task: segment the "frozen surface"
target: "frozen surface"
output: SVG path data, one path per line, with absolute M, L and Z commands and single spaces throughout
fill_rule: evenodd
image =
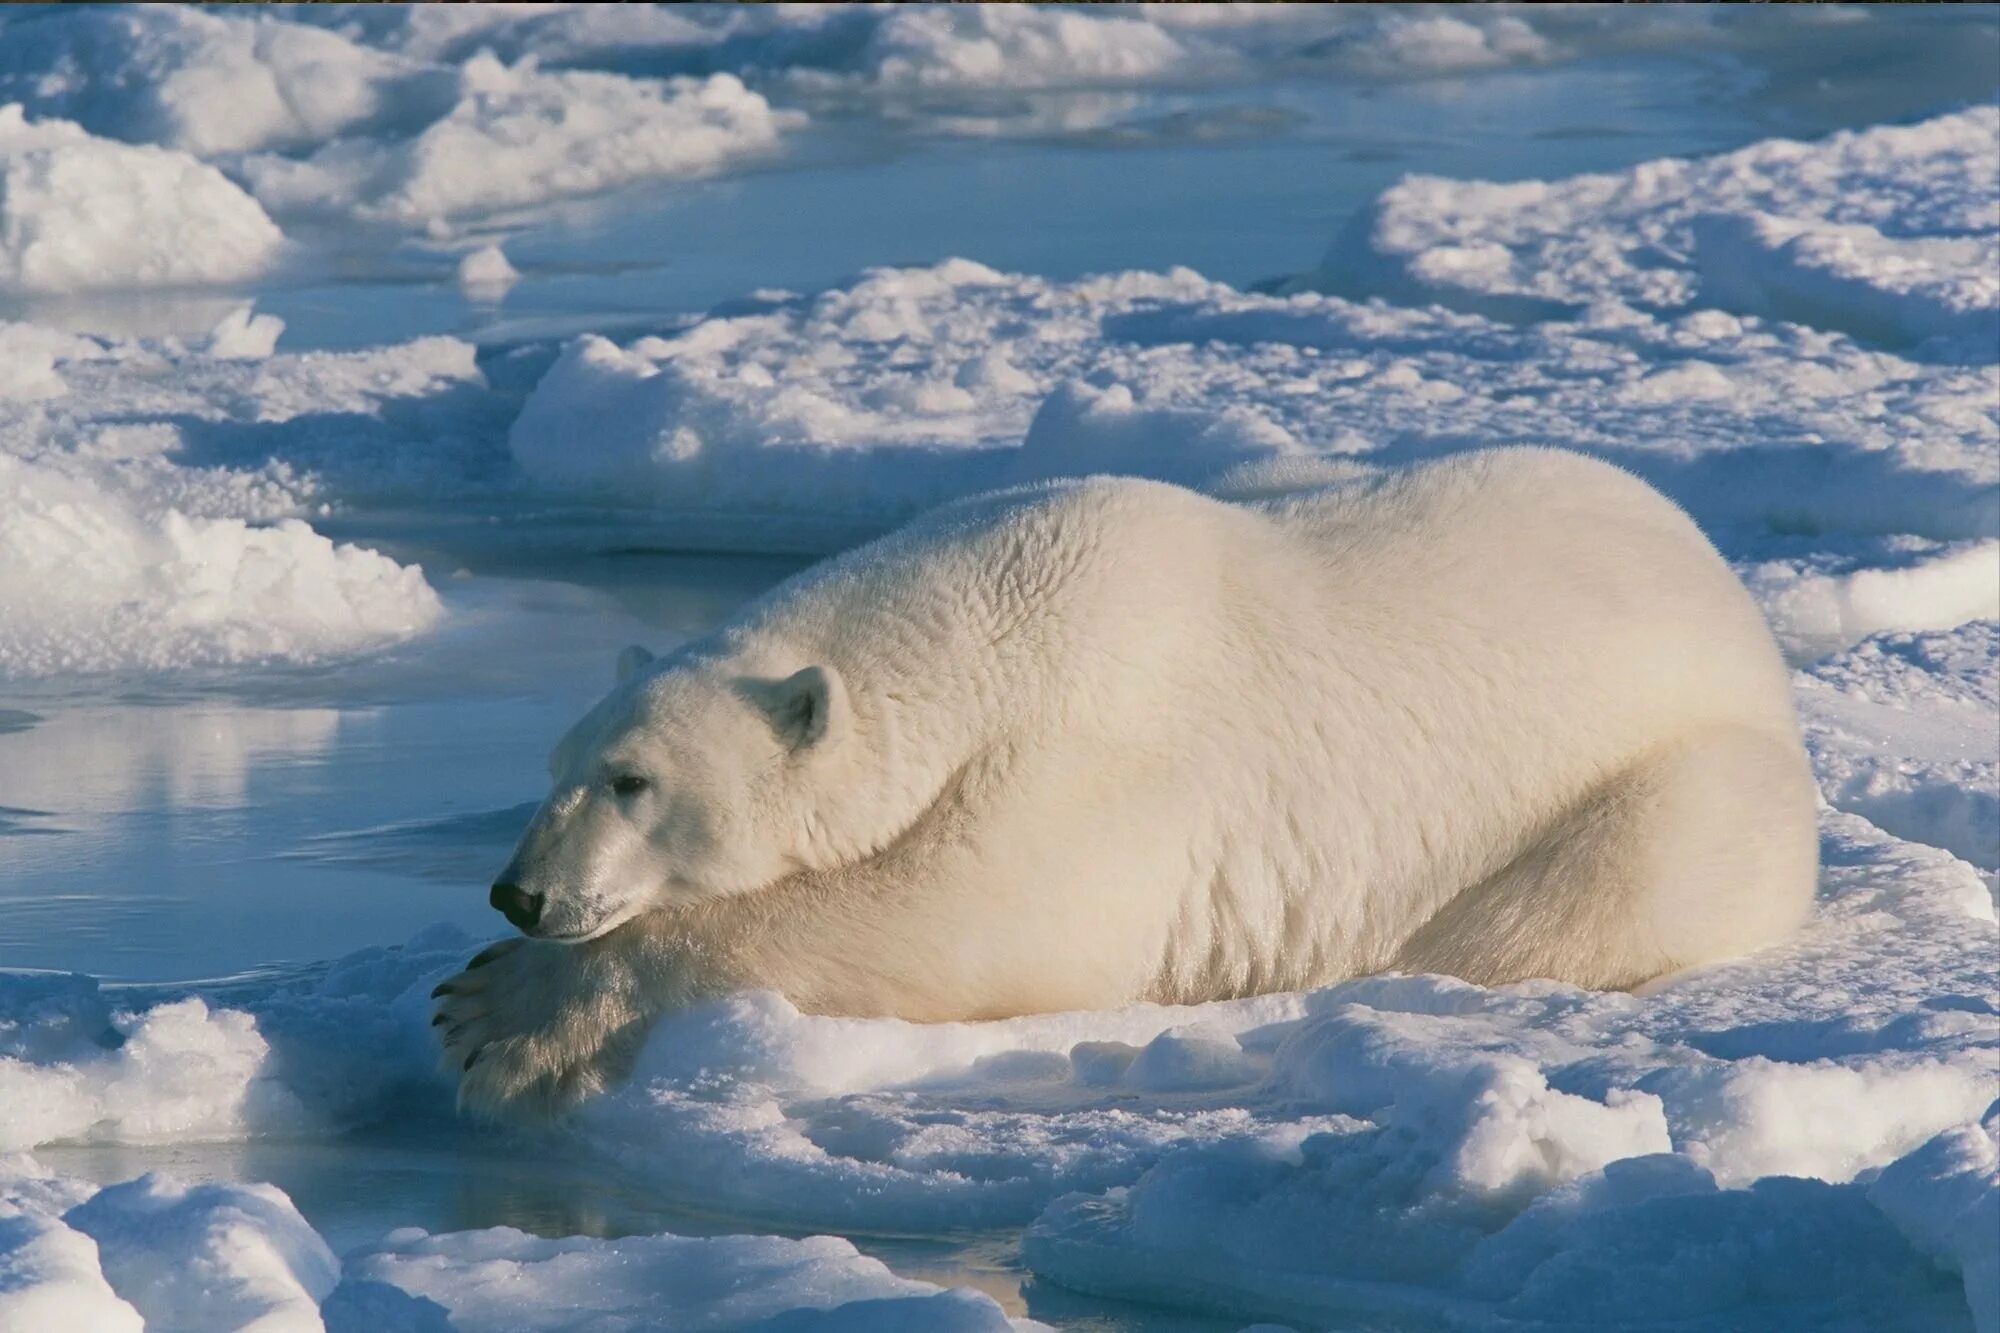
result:
M 547 1240 L 504 1227 L 434 1236 L 405 1227 L 340 1260 L 281 1191 L 270 1185 L 195 1184 L 153 1174 L 91 1192 L 52 1176 L 31 1158 L 17 1154 L 0 1166 L 0 1309 L 14 1329 L 58 1324 L 97 1332 L 211 1333 L 253 1329 L 260 1333 L 436 1333 L 483 1328 L 544 1332 L 652 1328 L 671 1310 L 673 1328 L 724 1331 L 754 1327 L 862 1333 L 887 1327 L 976 1333 L 1043 1326 L 1009 1319 L 987 1295 L 902 1279 L 835 1236 L 790 1240 L 767 1236 L 685 1238 L 666 1234 L 615 1240 Z
M 656 83 L 587 72 L 544 72 L 527 65 L 509 68 L 487 55 L 470 60 L 461 71 L 457 102 L 449 113 L 406 142 L 337 141 L 307 158 L 257 157 L 242 164 L 250 189 L 276 213 L 352 213 L 365 220 L 420 226 L 588 194 L 651 179 L 703 175 L 739 158 L 763 153 L 801 119 L 794 113 L 778 113 L 731 75 Z
M 1814 145 L 1777 140 L 1700 161 L 1656 160 L 1623 172 L 1548 182 L 1487 183 L 1412 176 L 1389 191 L 1335 244 L 1315 281 L 1336 290 L 1362 290 L 1513 317 L 1541 317 L 1613 302 L 1658 312 L 1701 306 L 1780 316 L 1901 344 L 1937 339 L 1990 355 L 2000 323 L 2000 108 L 1986 106 L 1923 123 L 1842 133 Z
M 773 995 L 744 995 L 665 1020 L 632 1081 L 531 1151 L 600 1155 L 656 1192 L 769 1227 L 942 1230 L 1030 1225 L 1026 1261 L 1038 1275 L 1091 1292 L 1178 1300 L 1247 1317 L 1603 1327 L 1638 1282 L 1671 1327 L 1962 1327 L 1991 1304 L 1991 1265 L 1979 1241 L 1996 1192 L 1987 1111 L 2000 1093 L 1991 969 L 1997 937 L 1991 874 L 1833 809 L 1822 823 L 1827 869 L 1816 919 L 1793 943 L 1634 997 L 1531 983 L 1488 990 L 1437 977 L 1379 977 L 1312 992 L 1206 1005 L 936 1026 L 807 1017 Z M 3 993 L 8 1146 L 327 1134 L 363 1122 L 445 1115 L 451 1090 L 431 1069 L 427 991 L 476 941 L 446 928 L 294 975 L 198 989 L 109 992 L 82 977 L 16 977 Z M 486 1232 L 434 1237 L 402 1232 L 349 1259 L 329 1316 L 389 1285 L 492 1326 L 482 1314 L 512 1273 L 557 1309 L 586 1282 L 605 1312 L 643 1290 L 670 1291 L 723 1257 L 823 1302 L 884 1277 L 840 1242 L 732 1241 L 697 1260 L 692 1241 L 557 1242 Z M 1995 625 L 1944 634 L 1879 636 L 1799 679 L 1821 779 L 1836 788 L 1846 759 L 1824 724 L 1857 697 L 1898 700 L 1914 741 L 1991 686 Z M 286 1290 L 269 1255 L 314 1252 L 274 1241 L 226 1246 L 254 1292 Z M 159 1262 L 128 1250 L 185 1241 L 127 1220 L 89 1234 L 116 1237 L 126 1265 Z M 16 1267 L 82 1283 L 41 1229 Z M 193 1205 L 144 1183 L 114 1217 Z M 980 1328 L 1000 1312 L 963 1295 L 935 1307 Z M 1883 762 L 1909 756 L 1885 737 Z
M 53 7 L 0 13 L 0 215 L 0 961 L 46 970 L 0 972 L 0 1153 L 0 1214 L 0 1326 L 434 1330 L 672 1328 L 1001 1328 L 1015 1315 L 1143 1328 L 1168 1315 L 1072 1293 L 1168 1302 L 1197 1327 L 1582 1328 L 1999 1330 L 2000 934 L 2000 135 L 1992 10 L 1599 11 L 1391 7 Z M 480 892 L 537 798 L 540 755 L 634 639 L 671 647 L 797 565 L 744 552 L 825 553 L 970 489 L 1098 470 L 1137 472 L 1248 498 L 1506 441 L 1583 448 L 1639 471 L 1699 518 L 1765 609 L 1788 654 L 1821 795 L 1825 872 L 1813 921 L 1788 945 L 1633 996 L 1399 976 L 1228 1003 L 927 1027 L 802 1015 L 777 996 L 747 993 L 666 1019 L 629 1084 L 546 1133 L 462 1124 L 434 1062 L 427 992 L 493 929 Z M 419 1208 L 403 1164 L 450 1157 L 459 1183 Z M 343 1212 L 305 1162 L 381 1196 Z M 924 1237 L 956 1258 L 927 1269 L 886 1237 Z M 523 1204 L 528 1163 L 564 1207 Z
M 1897 532 L 1940 540 L 1991 538 L 1996 531 L 1995 367 L 1907 360 L 1831 332 L 1708 310 L 1669 318 L 1625 310 L 1604 318 L 1515 327 L 1483 316 L 1307 294 L 1285 297 L 1241 293 L 1184 270 L 1053 283 L 954 260 L 929 269 L 881 270 L 817 296 L 760 298 L 676 334 L 618 346 L 593 335 L 572 342 L 536 387 L 510 432 L 512 455 L 533 484 L 577 496 L 642 498 L 689 515 L 758 511 L 778 533 L 788 515 L 844 513 L 876 529 L 951 495 L 1000 483 L 1097 470 L 1133 471 L 1237 493 L 1343 475 L 1323 465 L 1405 461 L 1486 442 L 1551 443 L 1600 453 L 1654 480 L 1722 536 L 1741 526 L 1855 536 Z
M 1009 1319 L 991 1298 L 964 1288 L 950 1291 L 896 1277 L 879 1261 L 861 1256 L 850 1243 L 828 1235 L 793 1241 L 770 1236 L 694 1238 L 660 1235 L 609 1241 L 580 1238 L 547 1240 L 507 1228 L 433 1236 L 414 1230 L 393 1232 L 380 1247 L 352 1258 L 348 1288 L 331 1302 L 330 1330 L 383 1328 L 376 1322 L 347 1322 L 347 1311 L 394 1311 L 364 1288 L 376 1284 L 406 1294 L 406 1323 L 390 1314 L 387 1327 L 415 1332 L 446 1326 L 434 1313 L 448 1313 L 455 1327 L 505 1327 L 534 1333 L 659 1325 L 664 1311 L 673 1310 L 672 1327 L 687 1330 L 781 1329 L 833 1333 L 868 1333 L 882 1329 L 936 1330 L 940 1333 L 994 1333 L 1042 1326 Z

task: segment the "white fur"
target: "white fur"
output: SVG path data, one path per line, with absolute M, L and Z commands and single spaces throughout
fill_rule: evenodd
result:
M 1385 968 L 1449 971 L 1482 983 L 1541 976 L 1621 988 L 1777 940 L 1806 912 L 1816 875 L 1815 801 L 1780 657 L 1756 607 L 1694 525 L 1668 501 L 1617 468 L 1554 450 L 1514 449 L 1465 454 L 1389 476 L 1241 506 L 1152 482 L 1100 478 L 961 501 L 786 583 L 715 635 L 661 660 L 628 659 L 625 678 L 556 750 L 553 790 L 508 875 L 548 899 L 540 930 L 586 943 L 522 942 L 448 982 L 439 1019 L 471 1105 L 557 1108 L 615 1078 L 659 1011 L 732 986 L 774 987 L 808 1011 L 940 1021 L 1303 988 Z M 617 776 L 645 779 L 636 795 L 611 791 Z

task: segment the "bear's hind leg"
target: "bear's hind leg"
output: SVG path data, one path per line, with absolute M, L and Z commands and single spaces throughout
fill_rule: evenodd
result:
M 1407 941 L 1391 964 L 1402 970 L 1443 972 L 1487 984 L 1544 976 L 1598 988 L 1629 988 L 1673 972 L 1747 953 L 1782 938 L 1804 920 L 1817 878 L 1816 793 L 1798 742 L 1747 727 L 1711 727 L 1652 756 L 1615 778 L 1495 875 L 1456 897 Z

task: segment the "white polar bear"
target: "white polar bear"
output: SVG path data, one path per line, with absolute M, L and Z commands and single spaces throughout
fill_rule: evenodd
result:
M 1619 988 L 1776 941 L 1803 918 L 1816 881 L 1815 797 L 1780 656 L 1757 608 L 1692 522 L 1669 501 L 1616 467 L 1551 449 L 1471 452 L 1379 478 L 1242 506 L 1150 481 L 1099 478 L 970 498 L 790 580 L 713 635 L 655 663 L 633 649 L 616 686 L 556 747 L 552 787 L 492 898 L 533 939 L 496 944 L 440 989 L 443 1041 L 468 1107 L 555 1111 L 617 1077 L 660 1012 L 732 987 L 773 987 L 807 1012 L 955 1021 L 1147 1001 L 1184 1003 L 1313 986 L 1384 969 L 1448 972 L 1484 984 L 1535 976 Z

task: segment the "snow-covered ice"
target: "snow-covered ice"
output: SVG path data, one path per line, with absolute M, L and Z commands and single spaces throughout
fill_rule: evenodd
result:
M 575 1164 L 748 1233 L 543 1236 L 477 1218 L 342 1238 L 273 1185 L 160 1172 L 89 1180 L 68 1165 L 89 1151 L 183 1152 L 205 1144 L 329 1147 L 383 1124 L 450 1125 L 452 1086 L 435 1068 L 427 992 L 480 942 L 446 925 L 328 960 L 198 983 L 117 985 L 71 972 L 0 972 L 0 1190 L 0 1327 L 462 1329 L 1009 1327 L 1010 1308 L 967 1286 L 899 1275 L 867 1252 L 880 1235 L 1009 1235 L 1035 1284 L 1313 1327 L 1662 1328 L 2000 1329 L 2000 111 L 1988 100 L 1900 122 L 1526 180 L 1404 175 L 1341 227 L 1310 223 L 1319 267 L 1246 290 L 1181 267 L 1063 276 L 898 252 L 814 290 L 747 289 L 713 309 L 567 321 L 326 351 L 257 274 L 299 272 L 324 229 L 389 235 L 415 280 L 508 319 L 567 261 L 512 225 L 564 200 L 809 162 L 853 118 L 939 140 L 1126 144 L 1264 134 L 1305 111 L 1230 98 L 1281 76 L 1381 87 L 1535 73 L 1653 49 L 1765 50 L 1813 27 L 1864 44 L 1880 18 L 1840 8 L 1788 20 L 1664 10 L 1619 26 L 1588 10 L 1383 7 L 683 7 L 530 6 L 52 7 L 0 18 L 0 299 L 81 301 L 102 290 L 182 303 L 136 332 L 98 332 L 77 306 L 8 306 L 0 323 L 0 676 L 11 703 L 73 691 L 97 712 L 0 711 L 0 742 L 21 769 L 129 769 L 71 809 L 52 780 L 0 810 L 0 842 L 150 811 L 148 788 L 221 809 L 290 764 L 306 791 L 355 715 L 451 684 L 501 697 L 586 659 L 594 684 L 618 642 L 700 632 L 721 608 L 643 626 L 625 601 L 545 584 L 528 555 L 587 562 L 614 548 L 825 553 L 973 489 L 1093 471 L 1137 472 L 1248 498 L 1490 443 L 1559 444 L 1619 461 L 1687 506 L 1747 582 L 1785 645 L 1821 794 L 1824 873 L 1813 921 L 1787 946 L 1631 995 L 1396 976 L 1224 1003 L 933 1026 L 803 1015 L 774 994 L 740 994 L 663 1020 L 630 1083 L 546 1132 L 455 1126 L 454 1137 Z M 505 849 L 526 794 L 494 781 L 462 805 L 301 831 L 299 861 L 364 869 L 421 855 L 456 885 Z M 200 688 L 309 701 L 309 709 L 191 712 L 132 728 L 115 704 Z M 506 592 L 456 567 L 505 557 L 533 574 Z M 425 750 L 440 783 L 489 751 Z
M 503 298 L 507 290 L 519 280 L 520 275 L 498 245 L 487 245 L 466 254 L 460 261 L 457 272 L 460 286 L 474 300 L 496 302 Z
M 18 103 L 0 105 L 0 292 L 67 292 L 96 289 L 221 284 L 254 276 L 275 262 L 284 238 L 258 203 L 216 169 L 178 150 L 99 139 L 68 120 L 28 118 Z
M 304 159 L 265 155 L 247 159 L 241 166 L 253 194 L 275 213 L 353 213 L 363 219 L 418 226 L 538 204 L 652 179 L 703 175 L 741 158 L 768 153 L 783 132 L 801 122 L 797 113 L 778 112 L 732 75 L 718 74 L 701 80 L 643 81 L 590 72 L 548 72 L 480 56 L 462 67 L 457 101 L 449 113 L 408 140 L 340 139 Z
M 1700 307 L 1772 315 L 1894 343 L 1962 342 L 1983 358 L 2000 333 L 2000 108 L 1983 106 L 1921 124 L 1839 133 L 1816 145 L 1775 140 L 1709 159 L 1652 161 L 1621 172 L 1559 181 L 1471 182 L 1412 176 L 1391 189 L 1338 240 L 1312 282 L 1328 289 L 1378 293 L 1516 318 L 1542 318 L 1607 302 L 1664 312 Z

